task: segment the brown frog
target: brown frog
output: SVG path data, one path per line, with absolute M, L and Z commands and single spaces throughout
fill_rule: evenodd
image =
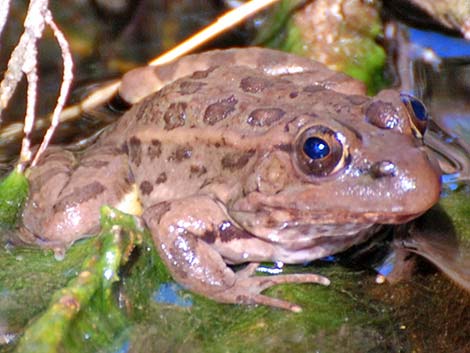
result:
M 220 302 L 262 304 L 298 311 L 297 305 L 260 294 L 265 289 L 282 282 L 314 282 L 328 285 L 328 279 L 314 274 L 291 274 L 265 277 L 251 276 L 260 261 L 280 261 L 286 263 L 303 263 L 338 252 L 365 240 L 385 224 L 400 224 L 419 216 L 438 201 L 440 186 L 439 174 L 423 150 L 422 136 L 426 115 L 424 107 L 414 98 L 387 89 L 374 97 L 366 97 L 361 83 L 307 59 L 267 49 L 248 48 L 215 51 L 185 57 L 168 65 L 133 70 L 124 77 L 121 92 L 123 98 L 136 104 L 92 146 L 78 155 L 56 147 L 49 148 L 39 164 L 30 171 L 31 194 L 23 215 L 25 240 L 46 247 L 65 248 L 75 241 L 97 231 L 100 206 L 107 204 L 129 211 L 123 200 L 139 200 L 143 208 L 142 218 L 151 231 L 158 251 L 176 280 L 187 288 Z M 236 273 L 227 264 L 253 263 Z

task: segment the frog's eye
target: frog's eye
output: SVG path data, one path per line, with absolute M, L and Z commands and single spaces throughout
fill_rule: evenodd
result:
M 325 126 L 318 125 L 308 128 L 301 133 L 297 141 L 296 153 L 300 169 L 307 175 L 315 177 L 324 177 L 334 174 L 345 166 L 345 149 L 337 133 Z
M 408 110 L 413 131 L 417 137 L 422 138 L 426 130 L 429 118 L 429 116 L 426 108 L 422 102 L 416 98 L 408 94 L 402 93 L 400 96 L 402 101 L 407 109 Z

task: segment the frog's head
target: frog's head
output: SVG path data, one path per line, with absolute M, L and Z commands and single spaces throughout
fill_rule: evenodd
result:
M 331 109 L 313 114 L 301 114 L 275 131 L 280 140 L 260 157 L 256 170 L 247 183 L 244 197 L 234 202 L 230 210 L 235 220 L 255 234 L 271 238 L 293 233 L 288 230 L 301 229 L 304 234 L 318 232 L 319 228 L 329 235 L 348 235 L 375 224 L 396 224 L 406 222 L 420 215 L 437 202 L 440 191 L 440 176 L 438 169 L 425 152 L 422 138 L 426 125 L 427 113 L 423 104 L 413 97 L 388 90 L 371 99 L 363 97 L 362 102 L 349 110 L 349 114 Z

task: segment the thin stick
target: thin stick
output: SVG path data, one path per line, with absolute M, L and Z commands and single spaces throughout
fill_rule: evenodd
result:
M 54 132 L 60 121 L 60 115 L 65 104 L 67 96 L 69 92 L 73 78 L 73 64 L 72 55 L 67 41 L 65 37 L 54 21 L 51 13 L 49 10 L 46 15 L 45 20 L 52 30 L 60 47 L 63 61 L 63 77 L 59 96 L 57 100 L 57 103 L 53 112 L 51 120 L 51 124 L 47 131 L 39 148 L 31 164 L 33 167 L 37 162 L 39 158 L 49 144 Z
M 31 0 L 26 18 L 24 23 L 25 29 L 21 36 L 18 44 L 13 51 L 10 58 L 7 66 L 7 70 L 0 85 L 0 114 L 5 109 L 21 78 L 31 70 L 35 60 L 30 54 L 29 50 L 33 50 L 37 41 L 42 35 L 44 28 L 44 16 L 47 10 L 48 0 Z
M 10 0 L 0 0 L 0 36 L 2 33 L 8 17 L 10 4 Z
M 37 84 L 38 80 L 36 60 L 37 56 L 36 54 L 30 59 L 35 62 L 33 67 L 27 72 L 26 76 L 28 84 L 27 87 L 27 103 L 24 130 L 24 136 L 22 140 L 22 145 L 20 155 L 19 162 L 17 166 L 17 171 L 22 174 L 26 163 L 31 160 L 31 148 L 30 150 L 31 141 L 29 137 L 31 132 L 34 125 L 35 115 L 35 111 L 37 95 Z M 34 48 L 27 50 L 30 54 L 34 51 L 38 51 L 37 50 L 35 43 L 31 43 Z
M 200 31 L 174 48 L 148 63 L 153 66 L 159 65 L 170 62 L 177 58 L 187 54 L 200 45 L 231 28 L 235 25 L 243 21 L 248 17 L 280 0 L 252 0 L 228 12 L 219 18 L 209 26 Z

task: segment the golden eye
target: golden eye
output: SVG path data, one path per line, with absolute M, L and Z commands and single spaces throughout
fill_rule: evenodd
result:
M 325 177 L 334 174 L 343 168 L 346 164 L 346 158 L 347 152 L 337 134 L 329 128 L 321 125 L 317 125 L 308 128 L 301 133 L 298 138 L 295 150 L 300 169 L 309 176 L 318 177 Z
M 429 119 L 429 115 L 425 106 L 420 100 L 408 94 L 402 93 L 400 96 L 403 103 L 407 109 L 408 113 L 409 113 L 412 129 L 416 137 L 422 138 L 427 128 L 428 123 Z

